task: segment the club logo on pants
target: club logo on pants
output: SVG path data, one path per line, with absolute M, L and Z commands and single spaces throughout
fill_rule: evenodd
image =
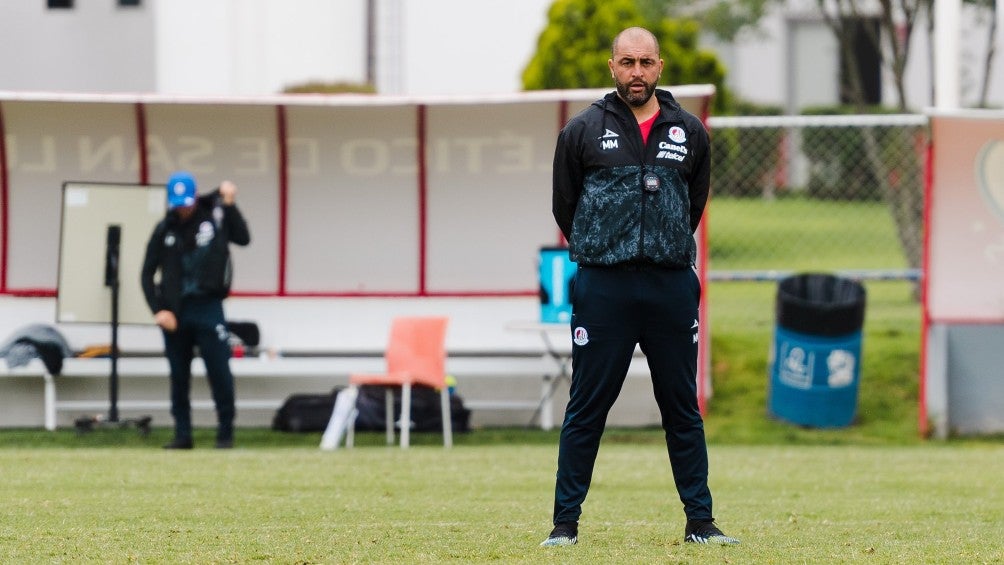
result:
M 589 341 L 588 332 L 584 327 L 578 326 L 573 331 L 573 342 L 577 345 L 581 346 L 585 346 Z

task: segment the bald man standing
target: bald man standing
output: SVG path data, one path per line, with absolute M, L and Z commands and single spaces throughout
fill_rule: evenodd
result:
M 708 199 L 710 178 L 709 137 L 700 119 L 682 109 L 668 91 L 655 89 L 664 65 L 656 37 L 645 28 L 627 28 L 615 37 L 608 66 L 617 89 L 572 118 L 559 134 L 553 165 L 553 216 L 569 243 L 570 257 L 579 265 L 571 294 L 572 382 L 560 438 L 553 516 L 553 530 L 541 546 L 567 546 L 578 542 L 578 524 L 608 414 L 620 392 L 637 344 L 647 358 L 676 486 L 686 517 L 684 541 L 696 543 L 739 544 L 715 526 L 708 480 L 708 455 L 696 390 L 700 281 L 695 271 L 696 247 L 694 236 Z

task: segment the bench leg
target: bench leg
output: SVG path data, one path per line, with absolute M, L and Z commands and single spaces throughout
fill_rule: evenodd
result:
M 401 433 L 401 440 L 400 447 L 404 449 L 408 448 L 410 444 L 411 405 L 411 391 L 412 393 L 411 383 L 403 383 L 402 388 Z
M 46 371 L 44 374 L 44 425 L 46 430 L 51 431 L 56 431 L 56 390 L 54 377 Z
M 540 414 L 540 426 L 543 431 L 550 431 L 553 427 L 553 387 L 550 381 L 554 377 L 545 376 L 542 384 Z

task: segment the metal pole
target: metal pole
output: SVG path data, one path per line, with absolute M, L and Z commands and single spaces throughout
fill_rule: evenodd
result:
M 117 224 L 109 224 L 107 230 L 107 239 L 105 273 L 105 285 L 111 288 L 111 343 L 110 360 L 111 364 L 110 385 L 110 400 L 109 421 L 118 423 L 117 395 L 118 389 L 118 372 L 117 368 L 118 354 L 119 278 L 119 255 L 121 236 L 121 226 Z
M 957 109 L 960 104 L 960 50 L 961 0 L 934 0 L 935 46 L 935 75 L 934 79 L 935 91 L 935 107 L 939 109 Z
M 111 286 L 112 291 L 111 318 L 111 346 L 110 359 L 111 363 L 110 386 L 110 403 L 109 420 L 112 422 L 119 422 L 117 405 L 118 391 L 118 325 L 119 285 L 117 275 Z

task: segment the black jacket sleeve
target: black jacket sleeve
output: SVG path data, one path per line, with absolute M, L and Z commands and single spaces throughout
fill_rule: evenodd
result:
M 242 214 L 236 204 L 222 206 L 224 213 L 224 221 L 230 242 L 244 247 L 250 243 L 251 238 L 248 226 Z
M 251 239 L 249 229 L 246 221 L 236 204 L 227 205 L 223 203 L 219 188 L 217 188 L 210 193 L 199 198 L 201 203 L 208 208 L 213 208 L 218 207 L 223 213 L 222 221 L 218 222 L 221 226 L 223 231 L 227 234 L 227 242 L 242 246 L 248 245 Z
M 560 132 L 557 141 L 553 163 L 552 200 L 552 212 L 558 226 L 566 239 L 570 239 L 575 211 L 583 188 L 583 180 L 584 176 L 578 139 L 580 135 L 576 127 L 569 125 Z
M 140 281 L 146 302 L 153 313 L 165 309 L 156 284 L 154 278 L 161 264 L 163 245 L 164 221 L 157 225 L 152 233 L 147 245 L 141 271 Z
M 708 134 L 702 123 L 698 121 L 695 130 L 691 135 L 697 135 L 700 142 L 694 146 L 700 147 L 701 151 L 695 158 L 694 167 L 688 180 L 690 205 L 690 226 L 693 234 L 697 228 L 702 217 L 709 197 L 710 187 L 710 176 L 711 160 L 709 138 Z

